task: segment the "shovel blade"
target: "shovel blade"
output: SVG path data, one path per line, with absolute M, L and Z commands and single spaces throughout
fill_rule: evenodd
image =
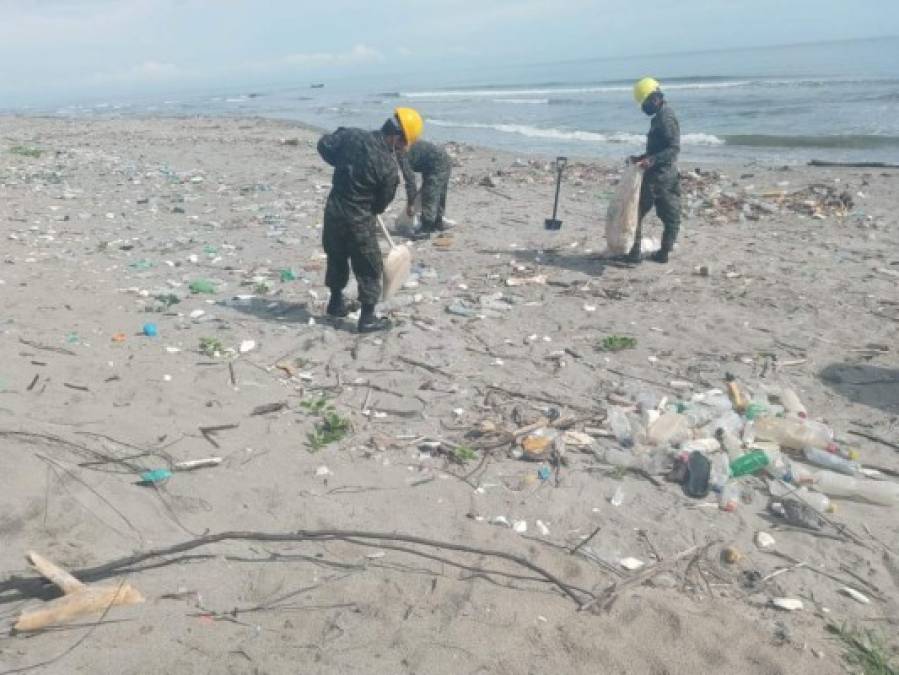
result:
M 545 219 L 544 226 L 546 230 L 556 231 L 560 230 L 562 225 L 562 221 L 557 219 Z

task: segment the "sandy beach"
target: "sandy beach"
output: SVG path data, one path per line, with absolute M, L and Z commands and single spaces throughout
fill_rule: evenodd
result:
M 147 601 L 37 634 L 0 636 L 0 674 L 39 664 L 46 673 L 842 673 L 845 645 L 826 630 L 829 623 L 875 630 L 895 649 L 899 611 L 899 508 L 839 498 L 820 531 L 789 527 L 769 512 L 767 480 L 749 476 L 739 508 L 722 512 L 715 497 L 693 499 L 663 477 L 618 470 L 600 461 L 604 449 L 617 447 L 606 420 L 609 405 L 632 407 L 641 394 L 681 401 L 724 385 L 729 373 L 752 392 L 767 384 L 791 384 L 815 420 L 823 421 L 870 466 L 899 472 L 899 444 L 899 172 L 874 169 L 681 165 L 686 216 L 671 264 L 627 267 L 602 259 L 605 212 L 622 167 L 572 160 L 561 190 L 559 232 L 546 232 L 556 178 L 549 160 L 450 144 L 455 166 L 446 213 L 458 223 L 448 237 L 413 243 L 414 281 L 382 309 L 395 323 L 390 333 L 359 336 L 353 320 L 326 321 L 321 222 L 331 171 L 315 152 L 316 132 L 299 125 L 256 119 L 66 119 L 6 117 L 0 149 L 0 350 L 0 614 L 5 624 L 58 593 L 38 581 L 24 554 L 36 550 L 90 583 L 130 583 Z M 524 461 L 518 441 L 559 417 L 570 432 L 562 463 Z M 127 556 L 231 530 L 240 536 L 92 574 L 90 569 Z M 221 465 L 175 474 L 156 486 L 138 486 L 141 472 L 217 456 Z M 350 423 L 345 436 L 327 445 L 309 438 L 328 414 Z M 610 335 L 636 338 L 633 348 L 612 352 L 600 348 Z M 803 610 L 788 613 L 771 605 L 773 598 L 802 599 Z M 300 532 L 308 535 L 281 542 L 251 534 Z M 761 530 L 777 541 L 768 551 L 754 543 Z M 662 225 L 652 215 L 644 233 L 659 237 Z M 868 597 L 865 605 L 841 590 L 848 586 Z M 644 563 L 638 571 L 621 567 L 627 557 Z M 405 205 L 401 191 L 386 220 Z M 469 548 L 439 547 L 415 537 Z

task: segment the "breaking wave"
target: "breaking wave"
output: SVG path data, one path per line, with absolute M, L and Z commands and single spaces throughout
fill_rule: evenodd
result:
M 440 127 L 470 129 L 481 129 L 497 131 L 504 133 L 516 134 L 528 137 L 566 141 L 574 141 L 598 143 L 616 143 L 641 145 L 645 143 L 645 135 L 626 132 L 603 133 L 580 130 L 567 130 L 552 128 L 543 128 L 520 124 L 459 123 L 436 119 L 430 119 L 428 123 Z M 702 133 L 693 133 L 683 135 L 681 140 L 684 145 L 723 145 L 725 141 L 714 135 Z
M 403 98 L 417 99 L 474 98 L 506 98 L 510 97 L 541 96 L 564 94 L 570 95 L 613 92 L 630 92 L 633 86 L 629 84 L 573 87 L 558 87 L 515 89 L 505 88 L 473 88 L 465 89 L 403 92 L 399 95 Z M 752 84 L 752 80 L 735 80 L 730 81 L 695 82 L 687 83 L 675 83 L 664 86 L 664 90 L 701 89 L 711 89 L 741 87 Z
M 754 147 L 777 148 L 814 148 L 837 149 L 875 149 L 887 147 L 899 147 L 899 136 L 863 134 L 833 135 L 759 135 L 727 135 L 723 137 L 728 145 Z

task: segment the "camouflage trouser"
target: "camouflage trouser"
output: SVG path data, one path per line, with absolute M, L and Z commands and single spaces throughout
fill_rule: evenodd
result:
M 422 208 L 422 228 L 428 230 L 441 229 L 446 205 L 447 193 L 451 170 L 451 166 L 445 166 L 432 173 L 423 174 L 420 193 Z
M 639 222 L 636 233 L 635 248 L 639 253 L 639 243 L 642 237 L 642 221 L 646 214 L 655 207 L 657 214 L 664 226 L 662 241 L 662 248 L 668 251 L 672 249 L 679 233 L 681 216 L 680 209 L 680 186 L 677 168 L 673 165 L 658 172 L 648 171 L 644 176 L 639 201 Z
M 341 292 L 349 281 L 350 263 L 357 282 L 360 304 L 373 305 L 377 303 L 381 295 L 383 260 L 377 237 L 377 227 L 373 218 L 369 223 L 347 223 L 330 218 L 326 212 L 323 230 L 323 247 L 327 257 L 327 266 L 325 284 L 334 292 Z

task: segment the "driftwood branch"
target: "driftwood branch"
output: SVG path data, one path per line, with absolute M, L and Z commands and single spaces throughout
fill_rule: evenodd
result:
M 113 606 L 137 604 L 144 601 L 143 595 L 125 582 L 117 586 L 90 586 L 81 582 L 73 575 L 36 553 L 30 552 L 27 557 L 37 571 L 63 591 L 64 596 L 42 604 L 38 608 L 23 612 L 14 626 L 15 632 L 33 632 L 87 614 L 105 612 Z
M 565 582 L 552 572 L 524 557 L 500 550 L 481 548 L 409 535 L 390 533 L 333 529 L 329 530 L 304 530 L 284 533 L 248 531 L 228 531 L 206 535 L 171 545 L 120 558 L 104 564 L 75 571 L 83 579 L 101 579 L 128 572 L 134 571 L 134 567 L 150 559 L 168 556 L 226 541 L 247 541 L 281 543 L 303 541 L 324 542 L 338 540 L 371 546 L 370 541 L 397 542 L 498 558 L 534 572 L 545 582 L 553 584 L 579 607 L 594 600 L 592 595 Z M 0 582 L 0 593 L 17 587 L 29 580 L 14 579 Z

